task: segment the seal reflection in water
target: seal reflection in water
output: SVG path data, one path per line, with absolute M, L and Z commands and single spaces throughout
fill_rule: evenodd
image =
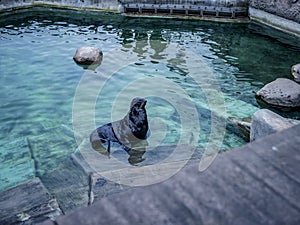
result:
M 129 111 L 123 119 L 103 125 L 104 126 L 99 127 L 92 132 L 90 136 L 90 141 L 92 145 L 93 149 L 99 151 L 104 148 L 104 145 L 107 145 L 106 153 L 109 155 L 111 148 L 112 142 L 117 143 L 122 146 L 123 149 L 127 151 L 130 156 L 128 160 L 130 164 L 135 164 L 140 162 L 144 160 L 142 157 L 145 152 L 145 145 L 147 145 L 146 141 L 148 130 L 148 124 L 147 115 L 145 107 L 147 102 L 147 100 L 143 98 L 134 98 L 131 103 Z

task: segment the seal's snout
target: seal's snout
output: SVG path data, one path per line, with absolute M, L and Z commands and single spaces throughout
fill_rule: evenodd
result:
M 141 102 L 140 109 L 144 109 L 146 105 L 147 101 L 146 99 L 142 99 Z
M 135 107 L 135 109 L 144 109 L 146 105 L 147 101 L 146 99 L 138 97 L 137 97 L 133 99 L 130 105 L 130 107 L 131 109 Z

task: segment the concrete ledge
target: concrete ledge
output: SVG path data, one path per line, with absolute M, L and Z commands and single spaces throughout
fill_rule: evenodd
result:
M 55 225 L 71 225 L 75 224 L 82 225 L 113 224 L 170 224 L 174 225 L 185 224 L 222 224 L 226 225 L 237 224 L 249 225 L 284 224 L 299 224 L 300 218 L 300 191 L 299 187 L 300 181 L 298 174 L 300 166 L 299 148 L 300 142 L 299 134 L 300 130 L 300 124 L 293 127 L 258 140 L 241 148 L 220 154 L 209 168 L 203 172 L 199 172 L 197 161 L 192 162 L 171 178 L 163 182 L 144 187 L 130 189 L 123 192 L 102 198 L 90 207 L 79 209 L 69 215 L 56 217 Z
M 253 8 L 254 7 L 249 7 L 249 15 L 251 19 L 252 20 L 257 21 L 261 23 L 269 26 L 273 28 L 290 34 L 295 36 L 300 37 L 300 24 L 296 22 L 283 18 L 267 12 Z
M 55 217 L 62 214 L 61 210 L 56 199 L 52 197 L 39 178 L 34 178 L 23 183 L 19 185 L 0 193 L 0 225 L 17 224 L 24 225 L 35 224 L 50 219 L 54 220 Z
M 20 1 L 14 0 L 4 0 L 0 1 L 0 12 L 3 11 L 9 11 L 19 9 L 30 8 L 35 7 L 58 8 L 77 10 L 101 11 L 119 13 L 119 11 L 120 3 L 116 0 L 98 0 L 95 4 L 95 1 L 91 0 L 80 1 L 76 1 L 54 0 L 51 1 L 47 0 L 36 1 L 32 0 Z

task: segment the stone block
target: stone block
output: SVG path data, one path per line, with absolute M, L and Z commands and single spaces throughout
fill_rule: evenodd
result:
M 74 165 L 73 161 L 69 158 L 60 163 L 58 167 L 54 170 L 49 173 L 44 174 L 41 178 L 44 184 L 52 195 L 56 198 L 63 212 L 66 214 L 79 207 L 87 206 L 89 201 L 89 177 L 82 170 L 82 169 L 75 164 Z
M 48 173 L 54 170 L 59 167 L 60 163 L 62 163 L 65 159 L 69 158 L 72 153 L 76 150 L 76 142 L 74 138 L 72 130 L 64 126 L 60 126 L 52 129 L 47 130 L 42 134 L 38 136 L 33 136 L 28 138 L 33 157 L 36 165 L 37 175 L 42 176 L 46 173 Z
M 49 219 L 53 219 L 62 213 L 60 209 L 56 200 L 49 193 L 42 183 L 39 178 L 35 178 L 21 184 L 17 186 L 0 193 L 0 224 L 18 224 L 22 225 L 27 224 L 34 224 L 45 221 Z
M 34 163 L 27 140 L 27 138 L 20 138 L 15 140 L 2 142 L 0 145 L 1 150 L 0 153 L 0 191 L 8 188 L 18 184 L 35 177 L 35 168 Z

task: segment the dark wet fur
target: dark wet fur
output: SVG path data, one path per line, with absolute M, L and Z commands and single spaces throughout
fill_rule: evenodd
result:
M 121 120 L 106 124 L 94 130 L 90 136 L 90 141 L 94 150 L 102 146 L 103 148 L 103 144 L 107 144 L 107 151 L 110 152 L 111 142 L 116 142 L 120 144 L 126 151 L 130 151 L 132 146 L 147 138 L 148 126 L 147 114 L 145 107 L 147 101 L 142 98 L 136 98 L 131 101 L 130 109 L 126 116 Z

